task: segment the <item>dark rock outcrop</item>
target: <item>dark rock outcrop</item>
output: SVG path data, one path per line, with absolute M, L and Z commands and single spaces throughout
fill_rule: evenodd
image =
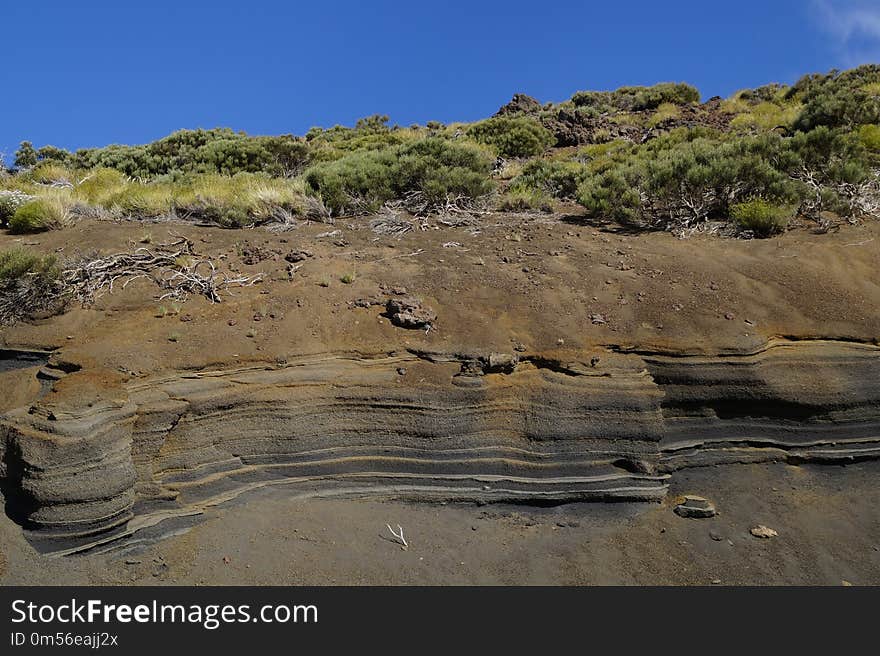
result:
M 495 116 L 513 115 L 534 113 L 540 110 L 542 106 L 540 102 L 534 98 L 525 94 L 517 93 L 512 97 L 511 101 L 504 105 L 496 112 Z

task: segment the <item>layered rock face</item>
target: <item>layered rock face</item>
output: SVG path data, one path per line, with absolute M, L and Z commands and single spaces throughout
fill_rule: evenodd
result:
M 8 512 L 30 530 L 50 536 L 123 535 L 170 517 L 194 513 L 260 487 L 283 485 L 298 494 L 544 503 L 580 500 L 658 500 L 665 495 L 669 477 L 683 467 L 777 459 L 839 461 L 880 455 L 880 347 L 868 343 L 774 340 L 755 353 L 694 356 L 605 349 L 568 361 L 538 355 L 401 352 L 371 356 L 343 354 L 304 357 L 279 364 L 131 379 L 75 407 L 55 401 L 50 391 L 28 407 L 7 411 L 0 426 L 4 486 Z M 69 374 L 65 383 L 74 383 L 80 372 Z
M 725 462 L 744 462 L 777 459 L 843 462 L 880 456 L 880 347 L 866 344 L 811 340 L 807 341 L 776 341 L 757 354 L 720 356 L 716 358 L 645 355 L 645 362 L 656 385 L 664 391 L 662 403 L 664 434 L 661 444 L 661 468 L 666 470 Z

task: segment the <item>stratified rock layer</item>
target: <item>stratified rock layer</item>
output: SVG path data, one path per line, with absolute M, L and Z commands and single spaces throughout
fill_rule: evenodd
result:
M 839 461 L 880 456 L 880 346 L 850 342 L 776 340 L 757 353 L 698 356 L 635 352 L 612 348 L 569 362 L 533 355 L 402 352 L 370 357 L 340 354 L 307 357 L 277 365 L 132 379 L 78 408 L 53 401 L 51 392 L 29 407 L 6 412 L 0 430 L 6 496 L 12 514 L 28 528 L 50 536 L 84 536 L 114 529 L 128 533 L 171 516 L 191 513 L 265 485 L 286 485 L 305 495 L 389 496 L 413 499 L 546 502 L 595 499 L 650 500 L 665 496 L 668 477 L 682 467 L 776 459 Z

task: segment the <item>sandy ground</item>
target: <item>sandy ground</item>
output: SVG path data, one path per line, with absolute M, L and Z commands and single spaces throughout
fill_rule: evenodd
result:
M 0 521 L 1 584 L 218 585 L 373 585 L 568 584 L 875 585 L 880 584 L 880 462 L 835 466 L 743 465 L 702 468 L 678 473 L 666 504 L 572 504 L 546 508 L 521 506 L 435 505 L 353 500 L 297 500 L 278 491 L 211 511 L 179 535 L 115 552 L 60 558 L 41 557 L 25 540 L 19 528 L 4 516 Z M 673 514 L 674 499 L 683 492 L 707 495 L 718 507 L 719 515 L 710 519 L 685 519 Z M 385 524 L 402 525 L 410 547 L 405 550 L 390 540 Z M 752 537 L 749 528 L 761 524 L 775 529 L 779 536 L 767 539 Z
M 0 346 L 58 348 L 57 357 L 78 363 L 113 387 L 127 376 L 274 361 L 314 353 L 382 353 L 410 348 L 450 352 L 510 352 L 514 345 L 562 359 L 612 345 L 635 348 L 703 352 L 754 350 L 776 336 L 840 338 L 871 342 L 880 336 L 880 285 L 875 274 L 880 266 L 880 222 L 867 222 L 829 234 L 814 234 L 805 226 L 773 239 L 751 241 L 702 236 L 681 240 L 667 233 L 624 234 L 608 226 L 584 225 L 578 216 L 499 215 L 482 218 L 481 228 L 445 228 L 410 232 L 399 238 L 375 236 L 366 219 L 339 220 L 335 225 L 311 224 L 279 236 L 264 230 L 227 230 L 186 225 L 82 221 L 71 229 L 26 236 L 0 235 L 0 249 L 18 244 L 63 257 L 96 250 L 105 254 L 147 247 L 172 239 L 168 232 L 183 233 L 194 241 L 197 251 L 236 273 L 265 276 L 262 284 L 235 290 L 216 305 L 196 296 L 181 305 L 159 300 L 162 289 L 142 279 L 84 309 L 74 304 L 65 314 L 0 330 Z M 398 329 L 381 316 L 382 307 L 354 308 L 353 301 L 378 295 L 382 286 L 401 286 L 437 312 L 439 318 L 431 332 Z M 312 255 L 289 277 L 284 256 L 293 250 L 308 250 Z M 244 253 L 256 251 L 266 258 L 248 265 Z M 0 399 L 0 411 L 10 407 L 7 399 Z

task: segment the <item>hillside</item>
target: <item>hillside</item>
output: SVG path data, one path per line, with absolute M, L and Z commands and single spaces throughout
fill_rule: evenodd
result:
M 374 213 L 384 207 L 405 210 L 420 216 L 453 208 L 553 212 L 566 202 L 578 202 L 590 217 L 621 222 L 639 229 L 663 229 L 680 233 L 708 228 L 742 236 L 766 236 L 784 231 L 791 221 L 804 218 L 825 227 L 839 220 L 853 220 L 878 213 L 880 149 L 880 66 L 872 65 L 841 72 L 805 76 L 793 86 L 771 85 L 701 102 L 698 90 L 684 83 L 622 88 L 611 92 L 578 91 L 566 102 L 543 104 L 519 93 L 492 118 L 470 124 L 389 126 L 387 116 L 370 116 L 353 127 L 313 128 L 304 136 L 251 137 L 228 129 L 182 130 L 151 144 L 87 149 L 72 153 L 48 145 L 37 149 L 25 141 L 15 155 L 15 172 L 0 179 L 0 221 L 18 233 L 61 226 L 82 217 L 153 219 L 168 216 L 232 227 Z
M 151 144 L 69 152 L 24 144 L 0 182 L 0 386 L 0 468 L 7 516 L 0 525 L 0 550 L 14 551 L 17 562 L 58 562 L 36 555 L 125 554 L 190 531 L 202 516 L 234 528 L 223 540 L 236 544 L 249 522 L 272 527 L 279 497 L 309 503 L 315 522 L 362 507 L 372 522 L 386 500 L 417 523 L 438 512 L 448 521 L 473 521 L 473 505 L 559 506 L 559 527 L 609 525 L 607 553 L 632 529 L 645 547 L 629 551 L 634 559 L 651 559 L 655 528 L 687 520 L 672 513 L 681 493 L 710 497 L 724 515 L 706 521 L 749 543 L 753 507 L 767 525 L 796 533 L 800 500 L 817 490 L 845 488 L 849 469 L 820 468 L 877 459 L 880 443 L 880 66 L 866 66 L 706 100 L 685 83 L 577 93 L 563 103 L 545 103 L 518 94 L 493 117 L 471 124 L 391 127 L 385 117 L 364 118 L 353 128 L 312 129 L 304 136 L 252 137 L 223 129 L 182 131 Z M 832 502 L 856 508 L 839 529 L 861 545 L 878 521 L 869 482 L 875 463 L 853 467 L 853 485 Z M 522 531 L 518 512 L 479 510 L 499 542 Z M 750 498 L 750 484 L 770 482 L 785 481 L 777 503 Z M 859 576 L 877 581 L 877 554 L 858 556 Z M 584 511 L 584 501 L 617 501 L 630 511 Z M 814 544 L 799 533 L 788 546 L 800 555 Z M 841 534 L 814 547 L 832 553 Z M 596 571 L 580 563 L 577 574 L 596 581 Z M 668 580 L 696 582 L 688 572 L 675 571 Z M 503 570 L 484 543 L 477 552 Z M 278 528 L 272 550 L 290 537 Z M 566 559 L 580 547 L 566 540 Z

